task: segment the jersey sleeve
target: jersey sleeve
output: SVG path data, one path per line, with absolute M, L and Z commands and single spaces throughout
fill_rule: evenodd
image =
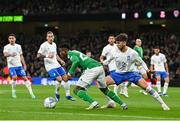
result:
M 55 43 L 55 54 L 57 54 L 57 45 Z
M 101 54 L 102 56 L 106 56 L 107 54 L 107 49 L 105 48 L 103 48 L 103 50 Z
M 163 60 L 165 64 L 167 61 L 166 57 L 165 56 L 164 54 L 163 56 Z
M 115 51 L 113 50 L 115 49 L 111 50 L 111 53 L 110 51 L 108 58 L 107 56 L 106 60 L 103 61 L 103 65 L 107 65 L 114 59 L 114 55 L 113 55 Z
M 38 52 L 40 54 L 45 55 L 43 54 L 44 52 L 44 45 L 42 44 L 39 49 Z
M 74 73 L 76 68 L 77 68 L 79 64 L 79 60 L 78 57 L 74 56 L 70 56 L 70 61 L 71 59 L 72 64 L 68 72 L 68 73 L 73 74 Z
M 152 55 L 150 64 L 152 65 L 156 64 L 155 63 Z
M 3 50 L 3 53 L 8 53 L 8 49 L 6 45 Z
M 19 45 L 19 53 L 20 55 L 23 54 L 21 45 Z

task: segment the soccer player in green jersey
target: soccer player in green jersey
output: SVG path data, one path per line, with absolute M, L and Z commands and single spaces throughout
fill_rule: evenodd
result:
M 143 52 L 143 48 L 141 47 L 142 43 L 141 39 L 136 39 L 135 41 L 136 45 L 135 45 L 134 49 L 142 59 L 144 59 Z M 144 70 L 146 69 L 142 68 L 142 66 L 138 66 L 137 69 L 138 67 L 139 72 L 143 77 L 146 81 L 148 79 L 147 72 L 150 70 Z M 140 92 L 141 92 L 145 95 L 147 95 L 147 92 L 143 90 L 140 90 Z
M 60 51 L 60 56 L 65 59 L 66 58 L 68 57 L 72 62 L 71 68 L 69 69 L 68 74 L 68 78 L 71 79 L 71 75 L 74 73 L 76 68 L 79 67 L 84 71 L 82 75 L 80 77 L 78 81 L 74 90 L 74 93 L 83 100 L 89 102 L 90 104 L 91 105 L 87 108 L 86 108 L 87 110 L 100 107 L 99 106 L 99 103 L 89 96 L 86 91 L 91 85 L 94 80 L 96 80 L 98 83 L 99 89 L 107 96 L 113 100 L 117 103 L 123 108 L 121 109 L 127 109 L 127 105 L 112 91 L 110 91 L 107 87 L 105 80 L 105 73 L 102 65 L 97 61 L 78 51 L 74 50 L 71 51 L 66 48 L 61 48 Z

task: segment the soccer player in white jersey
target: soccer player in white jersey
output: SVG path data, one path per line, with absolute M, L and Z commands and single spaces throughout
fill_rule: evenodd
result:
M 114 35 L 109 35 L 108 39 L 108 43 L 103 49 L 100 57 L 100 61 L 103 65 L 104 62 L 105 64 L 106 62 L 111 55 L 111 53 L 113 49 L 116 45 L 115 44 L 115 39 Z M 115 61 L 113 60 L 108 64 L 108 68 L 109 74 L 115 71 L 116 69 Z M 109 100 L 107 105 L 102 106 L 102 108 L 106 107 L 111 108 L 115 107 L 115 105 L 114 101 L 108 98 L 108 100 Z M 117 95 L 118 86 L 116 85 L 114 85 L 114 91 Z
M 100 61 L 102 64 L 107 62 L 105 61 L 108 60 L 109 56 L 110 57 L 112 49 L 115 47 L 115 39 L 114 35 L 109 35 L 108 40 L 109 45 L 108 43 L 103 49 L 100 57 Z M 116 68 L 114 60 L 112 60 L 108 65 L 109 74 L 115 71 L 115 67 Z M 116 85 L 114 85 L 114 91 L 117 95 L 118 86 Z
M 34 96 L 31 86 L 31 82 L 28 79 L 26 75 L 25 71 L 27 68 L 26 64 L 24 59 L 22 50 L 21 45 L 17 44 L 16 42 L 16 38 L 15 34 L 9 34 L 8 38 L 9 44 L 7 44 L 4 48 L 3 53 L 6 58 L 7 58 L 7 62 L 10 75 L 12 79 L 12 97 L 15 98 L 16 98 L 16 84 L 17 76 L 21 76 L 24 80 L 25 81 L 24 83 L 28 90 L 32 98 L 35 98 L 35 94 Z
M 42 44 L 41 45 L 38 51 L 37 57 L 40 58 L 44 58 L 44 63 L 46 71 L 47 71 L 51 78 L 54 78 L 52 79 L 56 80 L 55 85 L 55 96 L 57 101 L 61 100 L 60 99 L 60 95 L 59 93 L 60 83 L 63 79 L 64 81 L 64 86 L 66 93 L 66 97 L 68 100 L 75 101 L 75 99 L 71 96 L 70 95 L 70 84 L 68 82 L 67 76 L 65 70 L 63 68 L 59 63 L 59 62 L 63 65 L 65 65 L 65 62 L 58 56 L 57 51 L 57 47 L 55 43 L 53 42 L 54 40 L 54 36 L 53 32 L 49 31 L 48 30 L 46 37 L 47 41 Z
M 167 93 L 167 91 L 169 83 L 169 74 L 167 62 L 166 58 L 164 54 L 160 53 L 160 50 L 158 46 L 154 48 L 154 53 L 155 53 L 151 58 L 151 66 L 150 68 L 151 72 L 155 72 L 155 76 L 157 80 L 157 84 L 155 85 L 157 85 L 158 93 L 163 96 L 168 96 Z M 165 81 L 164 85 L 163 94 L 161 91 L 161 79 L 162 77 Z
M 136 51 L 127 46 L 126 45 L 128 38 L 127 34 L 123 33 L 122 33 L 115 37 L 116 41 L 116 45 L 117 45 L 112 52 L 113 54 L 109 60 L 108 59 L 107 64 L 112 60 L 114 59 L 116 64 L 116 71 L 112 73 L 108 76 L 106 77 L 106 81 L 107 85 L 117 84 L 118 85 L 127 80 L 132 82 L 139 86 L 140 87 L 145 90 L 155 99 L 160 103 L 164 111 L 165 110 L 170 110 L 170 109 L 164 102 L 157 92 L 146 83 L 146 82 L 138 72 L 137 72 L 135 67 L 137 63 L 141 64 L 143 67 L 143 68 L 147 69 L 147 67 L 143 60 L 140 58 Z

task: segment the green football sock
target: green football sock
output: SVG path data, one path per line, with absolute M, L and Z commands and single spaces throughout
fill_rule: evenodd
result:
M 85 101 L 89 102 L 90 104 L 95 101 L 88 95 L 87 95 L 86 91 L 82 90 L 79 90 L 76 94 L 75 92 L 76 95 Z
M 123 104 L 123 102 L 120 98 L 120 97 L 116 95 L 113 91 L 108 91 L 107 96 L 117 103 L 121 105 Z

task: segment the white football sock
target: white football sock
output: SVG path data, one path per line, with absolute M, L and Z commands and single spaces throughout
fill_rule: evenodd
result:
M 12 89 L 12 94 L 16 94 L 16 81 L 14 80 L 12 80 L 12 85 L 11 83 Z
M 55 93 L 57 94 L 61 93 L 59 92 L 61 83 L 60 82 L 56 80 L 55 83 Z
M 163 104 L 165 104 L 161 97 L 159 95 L 154 89 L 149 86 L 146 88 L 146 91 L 155 99 L 162 105 Z
M 64 87 L 66 94 L 66 96 L 70 96 L 70 84 L 68 82 L 64 82 Z
M 164 83 L 163 94 L 166 94 L 167 92 L 168 87 L 169 83 L 166 82 Z
M 157 84 L 156 84 L 158 92 L 161 92 L 161 81 L 157 81 Z
M 30 94 L 30 95 L 34 95 L 32 89 L 31 84 L 32 83 L 28 80 L 24 82 L 25 86 L 26 86 Z

